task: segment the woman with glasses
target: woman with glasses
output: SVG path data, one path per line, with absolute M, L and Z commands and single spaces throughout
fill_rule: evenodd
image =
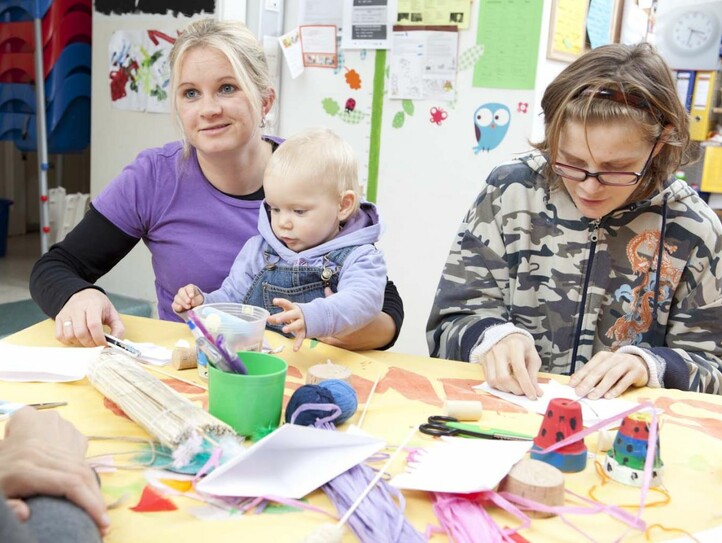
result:
M 690 141 L 687 114 L 677 97 L 674 79 L 662 59 L 649 44 L 613 45 L 596 48 L 569 65 L 547 88 L 541 101 L 545 116 L 545 136 L 530 155 L 495 168 L 467 213 L 453 244 L 439 284 L 426 332 L 431 356 L 480 363 L 490 386 L 534 399 L 542 393 L 536 378 L 539 370 L 569 375 L 578 395 L 613 398 L 631 387 L 652 386 L 722 394 L 722 228 L 716 215 L 687 184 L 673 177 L 673 171 L 699 157 L 699 146 Z

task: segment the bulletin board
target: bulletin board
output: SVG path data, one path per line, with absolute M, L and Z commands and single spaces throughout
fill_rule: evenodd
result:
M 591 0 L 587 11 L 586 24 L 586 28 L 588 40 L 588 45 L 592 48 L 611 43 L 618 43 L 620 39 L 622 17 L 624 4 L 622 0 Z
M 552 0 L 552 5 L 550 19 L 547 58 L 557 60 L 570 62 L 582 55 L 586 46 L 586 20 L 588 4 L 577 0 Z
M 571 62 L 580 56 L 589 49 L 619 41 L 623 8 L 623 0 L 591 0 L 587 2 L 576 0 L 552 0 L 549 27 L 549 35 L 547 49 L 547 59 Z

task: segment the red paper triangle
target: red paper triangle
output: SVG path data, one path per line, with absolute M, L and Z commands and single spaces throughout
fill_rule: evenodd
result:
M 159 492 L 149 485 L 146 485 L 142 493 L 140 500 L 137 505 L 129 509 L 138 512 L 149 512 L 170 511 L 177 510 L 177 508 L 173 502 L 162 496 Z

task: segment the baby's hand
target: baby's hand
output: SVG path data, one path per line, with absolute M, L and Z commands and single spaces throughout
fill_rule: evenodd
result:
M 179 289 L 172 304 L 172 309 L 177 313 L 181 313 L 199 305 L 203 304 L 204 298 L 199 288 L 191 283 Z
M 282 312 L 274 314 L 267 319 L 270 324 L 285 324 L 281 330 L 285 333 L 290 333 L 295 335 L 295 340 L 293 350 L 298 351 L 301 347 L 306 334 L 306 328 L 303 313 L 298 305 L 293 303 L 286 299 L 278 298 L 273 298 L 273 304 L 283 309 Z

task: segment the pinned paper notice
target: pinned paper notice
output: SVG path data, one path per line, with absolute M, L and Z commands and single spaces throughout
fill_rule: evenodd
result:
M 88 364 L 99 356 L 104 347 L 86 348 L 62 348 L 21 346 L 0 342 L 0 380 L 22 382 L 67 382 L 81 380 L 86 376 Z
M 304 71 L 304 67 L 299 28 L 296 28 L 278 38 L 282 52 L 291 76 L 294 80 Z

